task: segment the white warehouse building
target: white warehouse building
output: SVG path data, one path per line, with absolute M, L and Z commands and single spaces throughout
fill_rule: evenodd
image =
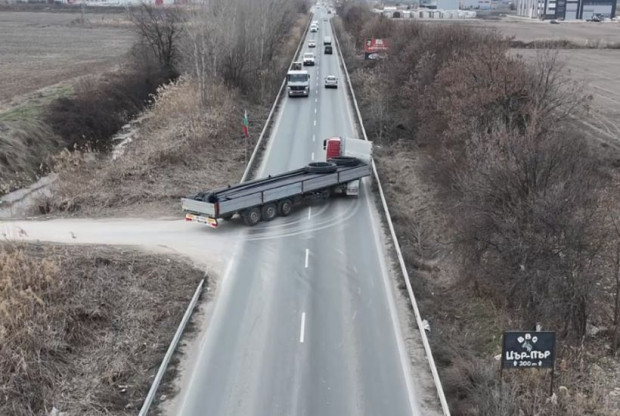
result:
M 567 20 L 590 19 L 595 15 L 599 15 L 610 18 L 614 18 L 617 4 L 617 0 L 516 0 L 516 10 L 518 15 L 526 17 Z

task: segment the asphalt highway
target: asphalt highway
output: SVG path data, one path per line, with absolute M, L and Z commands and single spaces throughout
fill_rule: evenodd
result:
M 396 313 L 395 301 L 384 254 L 380 221 L 367 178 L 362 185 L 359 198 L 337 198 L 297 209 L 291 216 L 247 228 L 220 285 L 207 329 L 197 342 L 191 364 L 184 372 L 177 394 L 166 411 L 170 414 L 188 416 L 223 415 L 258 416 L 433 415 L 421 405 L 416 380 L 417 374 L 410 364 Z M 321 25 L 318 33 L 308 33 L 302 52 L 310 51 L 316 54 L 317 66 L 307 68 L 312 76 L 310 97 L 285 98 L 278 114 L 258 177 L 303 167 L 307 162 L 324 160 L 323 139 L 332 136 L 357 137 L 336 47 L 333 55 L 323 55 L 323 37 L 332 34 L 325 9 L 318 11 L 314 18 Z M 339 77 L 338 89 L 324 89 L 324 79 L 329 73 Z M 227 234 L 226 230 L 244 226 L 231 222 L 211 232 Z M 317 40 L 317 48 L 307 47 L 309 39 Z

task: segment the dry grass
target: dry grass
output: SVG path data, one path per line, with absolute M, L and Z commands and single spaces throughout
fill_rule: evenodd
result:
M 240 178 L 243 170 L 244 150 L 240 126 L 243 110 L 235 105 L 238 97 L 219 84 L 210 87 L 208 108 L 199 108 L 197 89 L 191 79 L 182 79 L 176 83 L 160 88 L 157 99 L 151 110 L 147 112 L 138 132 L 122 157 L 112 161 L 103 155 L 85 152 L 70 153 L 66 152 L 57 157 L 55 170 L 59 173 L 58 186 L 52 198 L 44 204 L 54 211 L 78 212 L 82 215 L 120 214 L 143 214 L 148 205 L 153 213 L 174 214 L 179 208 L 179 198 L 196 192 L 236 181 Z
M 0 195 L 28 185 L 37 179 L 41 171 L 41 165 L 47 157 L 57 151 L 61 144 L 61 140 L 53 135 L 48 126 L 38 120 L 16 121 L 0 122 Z
M 134 251 L 107 248 L 30 245 L 19 246 L 4 244 L 0 246 L 0 415 L 26 416 L 46 414 L 55 407 L 69 415 L 135 415 L 150 385 L 152 372 L 159 364 L 187 304 L 202 273 L 175 259 L 143 254 Z

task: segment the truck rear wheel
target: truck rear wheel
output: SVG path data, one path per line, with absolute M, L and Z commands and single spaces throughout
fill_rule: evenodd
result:
M 261 209 L 261 214 L 263 221 L 270 221 L 274 219 L 277 215 L 277 209 L 275 203 L 270 203 L 263 205 Z
M 260 222 L 261 218 L 261 210 L 257 207 L 253 207 L 244 210 L 241 215 L 243 219 L 244 224 L 249 226 L 253 226 Z
M 288 216 L 291 213 L 292 209 L 292 201 L 289 199 L 283 199 L 285 200 L 281 200 L 278 204 L 278 214 L 284 217 Z

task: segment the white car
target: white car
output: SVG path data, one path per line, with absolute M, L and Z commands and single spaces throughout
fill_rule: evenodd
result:
M 314 40 L 310 40 L 308 43 L 308 47 L 311 48 L 315 48 L 316 46 L 316 41 Z
M 318 23 L 313 23 L 310 27 L 310 32 L 314 33 L 317 32 L 318 32 L 319 28 Z
M 309 53 L 304 53 L 302 60 L 303 60 L 303 66 L 314 66 L 315 64 L 315 57 L 314 53 L 308 52 Z
M 325 88 L 337 88 L 338 86 L 338 78 L 334 75 L 328 75 L 325 79 Z

